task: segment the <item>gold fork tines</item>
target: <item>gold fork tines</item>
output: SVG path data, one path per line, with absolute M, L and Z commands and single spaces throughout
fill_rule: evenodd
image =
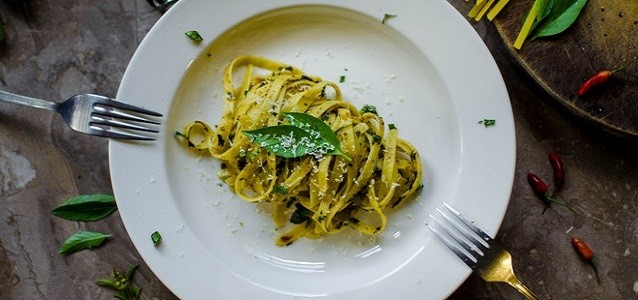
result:
M 512 286 L 528 299 L 534 300 L 539 298 L 517 278 L 513 270 L 512 262 L 512 258 L 509 252 L 503 248 L 500 244 L 479 228 L 466 219 L 457 211 L 445 203 L 443 210 L 437 209 L 437 217 L 429 216 L 433 220 L 433 224 L 426 224 L 437 237 L 441 241 L 476 273 L 484 280 L 488 282 L 503 282 Z

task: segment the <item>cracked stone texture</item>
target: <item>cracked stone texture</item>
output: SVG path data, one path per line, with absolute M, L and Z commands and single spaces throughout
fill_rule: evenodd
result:
M 504 76 L 513 106 L 517 138 L 517 164 L 511 201 L 497 238 L 512 253 L 516 272 L 523 281 L 543 299 L 638 299 L 638 143 L 608 135 L 574 117 L 550 98 L 513 61 L 490 25 L 482 22 L 473 25 L 490 48 Z M 81 223 L 64 221 L 50 215 L 51 209 L 71 196 L 90 193 L 111 193 L 106 140 L 73 133 L 55 114 L 0 102 L 0 299 L 112 299 L 112 291 L 94 285 L 97 279 L 109 276 L 111 268 L 125 269 L 134 264 L 141 264 L 134 281 L 143 289 L 142 299 L 175 299 L 144 263 L 129 239 L 117 213 L 101 222 Z M 113 96 L 128 62 L 140 41 L 160 16 L 143 0 L 117 0 L 105 1 L 71 0 L 46 1 L 42 0 L 18 1 L 0 1 L 0 12 L 7 29 L 7 41 L 0 46 L 0 89 L 58 101 L 74 94 L 87 92 Z M 582 210 L 578 215 L 559 207 L 542 214 L 542 205 L 529 189 L 525 176 L 531 170 L 546 178 L 552 176 L 546 156 L 550 149 L 557 150 L 563 157 L 567 170 L 567 182 L 562 194 L 565 200 Z M 503 284 L 483 282 L 478 276 L 472 274 L 450 298 L 455 299 L 521 299 L 513 289 Z M 67 256 L 57 254 L 58 246 L 79 228 L 113 233 L 115 237 L 104 247 Z M 577 258 L 569 243 L 571 235 L 581 236 L 594 248 L 602 283 L 598 285 L 590 267 Z M 469 3 L 459 0 L 450 0 L 462 13 L 467 11 Z

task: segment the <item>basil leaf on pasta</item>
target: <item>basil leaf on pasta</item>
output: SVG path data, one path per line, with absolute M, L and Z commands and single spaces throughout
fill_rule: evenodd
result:
M 300 157 L 306 155 L 311 155 L 318 158 L 327 155 L 340 155 L 348 158 L 341 149 L 339 140 L 333 130 L 322 121 L 310 115 L 302 113 L 286 113 L 284 114 L 290 125 L 281 125 L 262 128 L 243 132 L 250 140 L 267 149 L 276 155 L 286 158 L 291 158 Z
M 274 126 L 243 132 L 250 140 L 265 148 L 278 156 L 286 158 L 293 158 L 302 156 L 310 153 L 317 148 L 316 140 L 312 139 L 311 135 L 307 132 L 299 128 L 289 125 L 281 125 L 279 126 Z

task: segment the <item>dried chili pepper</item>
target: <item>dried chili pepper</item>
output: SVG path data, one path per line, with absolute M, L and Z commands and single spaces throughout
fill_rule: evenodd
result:
M 632 60 L 625 64 L 615 69 L 611 70 L 603 70 L 598 72 L 585 81 L 580 87 L 578 91 L 578 97 L 582 97 L 589 91 L 593 88 L 597 86 L 601 85 L 607 82 L 612 76 L 615 72 L 622 71 L 626 67 L 633 63 L 638 57 L 636 55 Z
M 541 178 L 533 173 L 531 172 L 527 174 L 527 179 L 532 188 L 536 195 L 542 199 L 544 204 L 545 204 L 545 208 L 543 212 L 553 204 L 561 205 L 568 208 L 573 211 L 576 211 L 572 207 L 567 204 L 562 202 L 555 199 L 550 195 L 548 186 Z
M 565 169 L 561 159 L 557 152 L 553 151 L 549 151 L 548 158 L 553 169 L 554 188 L 553 195 L 556 195 L 560 191 L 563 186 L 565 182 Z
M 594 270 L 598 283 L 600 283 L 600 279 L 594 259 L 593 251 L 591 249 L 583 240 L 578 237 L 571 237 L 571 243 L 574 249 L 581 258 L 586 262 L 591 265 Z

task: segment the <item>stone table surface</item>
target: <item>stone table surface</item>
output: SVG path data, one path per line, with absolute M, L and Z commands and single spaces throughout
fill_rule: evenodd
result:
M 552 99 L 516 64 L 490 24 L 471 22 L 490 49 L 502 73 L 510 95 L 516 125 L 517 149 L 515 178 L 509 206 L 497 238 L 513 255 L 516 272 L 523 281 L 543 299 L 638 299 L 638 144 L 606 133 L 574 117 Z M 0 102 L 0 299 L 112 299 L 113 292 L 94 284 L 97 279 L 109 276 L 112 268 L 123 269 L 139 263 L 134 282 L 142 288 L 142 299 L 172 299 L 176 298 L 148 268 L 129 239 L 117 212 L 105 220 L 92 223 L 69 222 L 52 216 L 50 211 L 63 201 L 75 195 L 112 192 L 109 174 L 107 140 L 72 132 L 55 114 Z M 30 96 L 59 101 L 77 93 L 94 93 L 114 97 L 128 62 L 144 36 L 161 15 L 144 0 L 91 1 L 87 0 L 0 0 L 0 13 L 6 29 L 6 39 L 0 46 L 0 89 Z M 565 200 L 577 206 L 581 213 L 575 214 L 565 209 L 552 209 L 541 215 L 542 206 L 526 182 L 526 174 L 532 170 L 547 178 L 552 175 L 546 155 L 551 149 L 561 154 L 567 169 L 567 181 L 562 194 Z M 522 299 L 513 289 L 503 284 L 483 282 L 477 275 L 471 275 L 449 298 L 454 299 Z M 59 245 L 78 228 L 112 233 L 115 237 L 102 247 L 66 256 L 57 254 Z M 576 257 L 568 239 L 573 235 L 581 236 L 594 248 L 601 281 L 597 283 L 591 268 Z M 450 0 L 463 14 L 469 10 L 468 3 L 460 0 Z

